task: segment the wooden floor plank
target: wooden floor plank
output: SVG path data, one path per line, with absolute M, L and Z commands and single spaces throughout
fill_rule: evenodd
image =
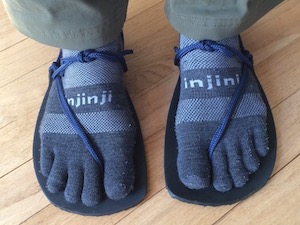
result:
M 5 49 L 6 49 L 15 44 L 25 39 L 28 38 L 18 32 L 13 26 L 10 22 L 10 21 L 4 8 L 3 2 L 1 0 L 0 5 L 0 52 Z
M 291 160 L 300 155 L 300 139 L 299 135 L 300 125 L 300 91 L 297 91 L 296 93 L 287 99 L 273 110 L 274 117 L 276 122 L 277 136 L 277 157 L 275 167 L 273 172 L 275 173 L 279 171 L 283 166 L 288 164 Z
M 223 218 L 218 221 L 216 225 L 230 224 L 231 225 L 241 225 L 239 224 L 248 225 L 258 224 L 269 225 L 300 225 L 300 215 L 299 211 L 300 205 L 300 175 L 299 177 L 300 169 L 300 156 L 299 156 L 290 163 L 270 180 L 267 186 L 258 193 L 244 201 L 232 210 Z
M 35 175 L 33 168 L 32 160 L 31 160 L 22 166 L 13 171 L 10 175 L 5 177 L 1 179 L 0 186 L 0 191 L 1 195 L 0 202 L 0 224 L 2 225 L 19 224 L 49 204 L 45 197 L 41 191 L 39 185 L 36 180 Z
M 1 145 L 1 150 L 3 155 L 0 159 L 0 177 L 32 158 L 32 143 L 35 124 L 40 105 L 46 89 L 48 81 L 48 79 L 45 73 L 47 70 L 48 64 L 28 74 L 23 76 L 9 85 L 3 86 L 0 90 L 0 125 Z
M 278 6 L 273 10 L 267 14 L 254 25 L 252 26 L 243 33 L 244 40 L 247 44 L 252 53 L 258 51 L 264 52 L 266 53 L 259 56 L 261 57 L 255 56 L 255 61 L 261 62 L 261 58 L 266 58 L 270 53 L 266 52 L 266 48 L 266 47 L 271 51 L 275 52 L 281 50 L 272 44 L 279 42 L 283 46 L 291 42 L 286 38 L 294 39 L 299 37 L 299 27 L 298 25 L 300 21 L 299 13 L 300 3 L 298 0 L 286 0 Z
M 50 64 L 50 62 L 54 60 L 58 53 L 57 49 L 46 46 L 38 43 L 30 39 L 26 39 L 18 44 L 11 47 L 1 52 L 0 53 L 0 64 L 1 72 L 4 76 L 1 77 L 1 81 L 0 88 L 8 84 L 30 72 L 34 70 L 47 63 Z M 47 70 L 39 75 L 44 77 L 47 73 Z
M 177 43 L 178 36 L 168 23 L 164 15 L 163 7 L 163 3 L 159 3 L 133 19 L 126 22 L 124 29 L 126 41 L 126 47 L 134 50 L 134 55 L 128 57 L 128 64 L 129 70 L 126 74 L 126 85 L 131 95 L 134 95 L 156 83 L 176 69 L 176 68 L 173 64 L 173 57 L 174 55 L 173 48 Z
M 140 0 L 130 0 L 129 2 L 127 14 L 127 20 L 128 20 L 134 17 L 139 14 L 140 14 L 157 4 L 163 2 L 163 0 L 144 0 L 142 4 L 141 4 Z
M 163 225 L 167 224 L 178 225 L 190 225 L 197 224 L 206 225 L 213 224 L 216 220 L 216 218 L 219 218 L 229 211 L 234 205 L 229 206 L 217 207 L 206 207 L 184 203 L 177 200 L 171 198 L 168 193 L 166 189 L 164 189 L 128 216 L 119 222 L 118 225 L 137 225 L 141 224 L 146 225 Z

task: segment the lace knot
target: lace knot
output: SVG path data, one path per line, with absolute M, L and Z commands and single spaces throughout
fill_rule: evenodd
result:
M 53 62 L 49 68 L 49 72 L 52 73 L 58 69 L 59 67 L 59 62 L 55 61 L 56 62 Z
M 92 50 L 87 50 L 79 52 L 76 56 L 78 62 L 84 63 L 93 61 L 97 58 L 95 57 L 93 57 L 91 56 Z
M 206 40 L 202 41 L 200 41 L 199 44 L 199 49 L 210 52 L 214 52 L 215 50 L 214 46 L 213 48 L 214 41 Z

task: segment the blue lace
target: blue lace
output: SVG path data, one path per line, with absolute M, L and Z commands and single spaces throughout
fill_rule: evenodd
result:
M 76 56 L 63 58 L 61 50 L 56 61 L 52 63 L 49 69 L 49 73 L 53 80 L 55 81 L 58 92 L 58 96 L 60 104 L 66 117 L 82 140 L 86 148 L 96 162 L 100 169 L 101 174 L 103 174 L 104 168 L 104 162 L 103 157 L 100 152 L 95 149 L 92 144 L 87 132 L 78 119 L 73 111 L 69 105 L 65 96 L 62 80 L 65 71 L 68 66 L 75 62 L 79 62 L 83 63 L 90 62 L 96 60 L 108 60 L 121 63 L 121 64 L 125 73 L 127 71 L 127 67 L 126 62 L 124 56 L 134 52 L 131 50 L 126 50 L 122 52 L 118 53 L 107 52 L 103 51 L 99 51 L 91 49 L 79 52 Z
M 204 40 L 188 46 L 181 49 L 175 48 L 176 53 L 174 63 L 175 65 L 179 66 L 181 58 L 190 52 L 199 49 L 204 51 L 213 52 L 220 52 L 224 54 L 229 57 L 235 57 L 239 58 L 242 62 L 242 71 L 239 85 L 235 89 L 232 97 L 226 109 L 223 117 L 221 120 L 220 124 L 215 133 L 210 143 L 208 151 L 209 152 L 209 156 L 211 159 L 215 149 L 225 132 L 230 123 L 232 116 L 235 111 L 240 98 L 243 94 L 246 86 L 247 77 L 248 79 L 249 70 L 254 73 L 253 64 L 253 58 L 251 54 L 247 50 L 243 49 L 239 51 L 226 45 L 220 44 L 214 41 L 208 40 Z

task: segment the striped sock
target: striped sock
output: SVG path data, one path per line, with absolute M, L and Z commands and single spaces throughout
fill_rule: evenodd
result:
M 62 80 L 65 91 L 66 99 L 82 125 L 89 135 L 94 146 L 102 153 L 104 160 L 104 188 L 107 196 L 112 199 L 122 199 L 133 189 L 134 175 L 133 153 L 135 137 L 135 125 L 123 82 L 123 69 L 119 63 L 106 60 L 96 60 L 88 63 L 75 62 L 68 67 Z M 47 177 L 47 186 L 49 191 L 53 193 L 64 191 L 65 199 L 72 204 L 80 201 L 87 206 L 97 205 L 101 201 L 103 184 L 98 166 L 85 147 L 81 139 L 67 119 L 62 110 L 58 99 L 56 85 L 52 85 L 40 129 L 41 147 L 41 173 Z M 99 51 L 120 52 L 120 41 L 115 41 L 108 45 L 97 49 Z M 75 56 L 79 51 L 63 50 L 63 57 Z
M 177 162 L 179 177 L 185 186 L 191 189 L 200 189 L 210 186 L 211 179 L 216 190 L 223 192 L 230 190 L 233 186 L 238 187 L 244 186 L 248 180 L 249 173 L 255 172 L 259 167 L 259 157 L 265 156 L 268 151 L 268 142 L 266 136 L 266 107 L 261 97 L 257 84 L 253 75 L 249 75 L 248 85 L 243 95 L 233 116 L 233 118 L 222 139 L 217 146 L 210 161 L 208 154 L 208 148 L 211 140 L 224 114 L 225 109 L 228 104 L 239 81 L 241 73 L 241 63 L 236 57 L 229 57 L 219 52 L 208 52 L 200 50 L 195 50 L 190 52 L 182 58 L 180 62 L 181 78 L 181 86 L 179 104 L 177 109 L 175 130 L 178 143 L 178 157 Z M 238 36 L 236 36 L 219 42 L 238 50 L 240 49 Z M 197 42 L 182 35 L 181 35 L 180 42 L 180 47 L 182 48 Z

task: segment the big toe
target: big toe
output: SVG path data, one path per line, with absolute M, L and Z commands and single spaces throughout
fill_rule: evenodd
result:
M 105 169 L 104 187 L 107 195 L 110 199 L 117 200 L 121 199 L 125 197 L 132 191 L 134 183 L 135 177 L 134 169 L 133 160 L 124 156 L 122 157 L 122 154 L 119 154 L 119 157 L 124 158 L 122 159 L 115 158 L 107 162 Z
M 135 173 L 133 156 L 134 152 L 134 137 L 133 133 L 122 133 L 116 134 L 112 137 L 107 137 L 103 148 L 105 163 L 104 186 L 106 194 L 110 199 L 117 200 L 121 199 L 127 196 L 133 189 L 135 178 Z
M 183 184 L 187 187 L 191 189 L 202 189 L 208 187 L 210 183 L 210 167 L 207 149 L 207 141 L 199 139 L 198 133 L 196 129 L 192 129 L 185 125 L 181 125 L 176 127 L 176 133 L 178 144 L 178 151 L 177 166 L 179 178 Z
M 181 181 L 185 186 L 191 189 L 202 189 L 208 187 L 210 183 L 210 166 L 209 166 L 207 154 L 201 153 L 205 151 L 198 147 L 197 149 L 191 149 L 187 147 L 186 148 L 182 147 L 179 151 L 177 162 L 178 174 Z M 194 153 L 197 152 L 196 154 Z

